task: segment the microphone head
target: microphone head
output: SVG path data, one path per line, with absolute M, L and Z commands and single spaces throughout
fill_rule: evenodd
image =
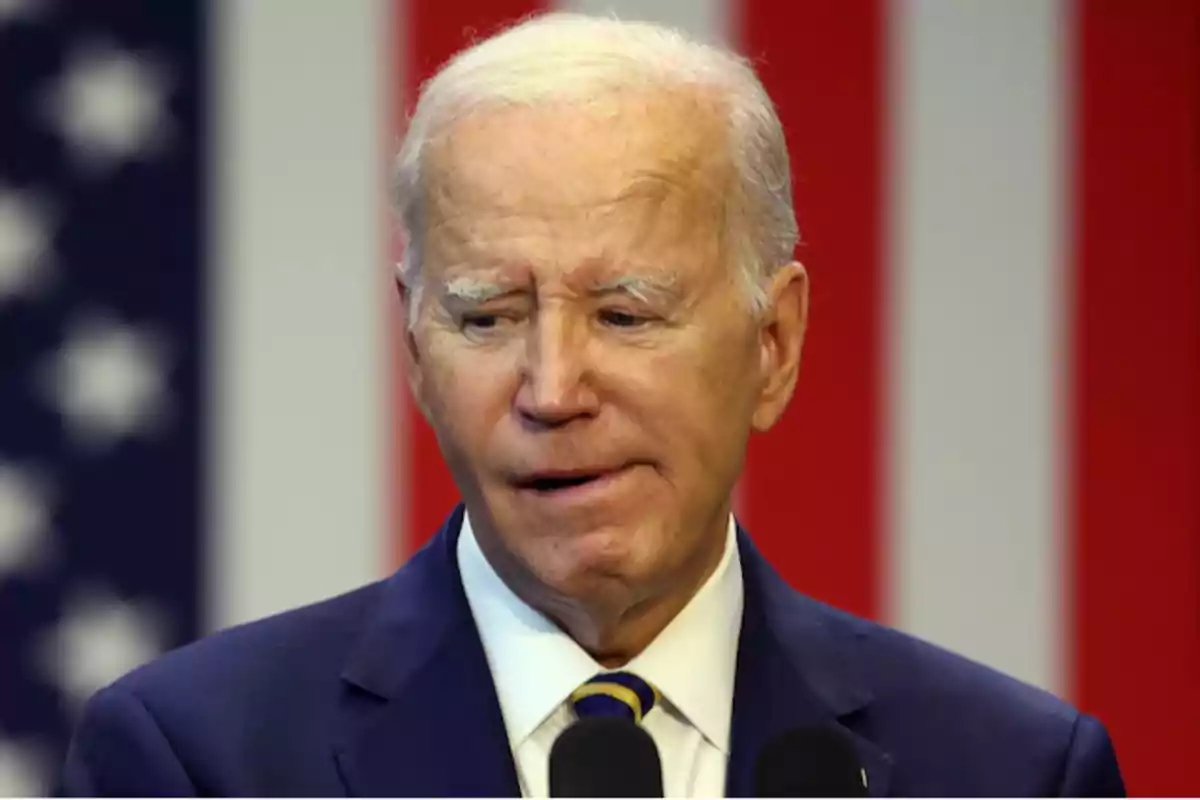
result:
M 581 719 L 565 730 L 554 743 L 549 757 L 549 791 L 551 797 L 664 797 L 662 771 L 658 749 L 649 734 L 631 721 L 615 717 L 590 717 Z
M 839 726 L 829 725 L 793 729 L 772 740 L 760 752 L 756 766 L 756 795 L 761 797 L 868 797 L 865 774 L 858 757 L 856 746 L 849 732 Z

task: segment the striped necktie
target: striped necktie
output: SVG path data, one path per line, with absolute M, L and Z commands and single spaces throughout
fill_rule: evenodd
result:
M 572 692 L 570 699 L 578 717 L 613 716 L 626 718 L 639 725 L 661 697 L 657 689 L 633 673 L 620 671 L 599 674 Z

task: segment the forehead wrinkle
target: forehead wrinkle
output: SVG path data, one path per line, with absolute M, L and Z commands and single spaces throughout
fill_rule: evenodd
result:
M 648 164 L 631 167 L 627 185 L 620 191 L 615 199 L 644 199 L 662 201 L 677 193 L 685 197 L 717 191 L 717 187 L 711 184 L 719 184 L 723 176 L 718 166 L 718 160 L 711 154 L 685 151 L 673 153 L 660 153 Z
M 732 164 L 723 142 L 726 132 L 703 97 L 671 96 L 656 92 L 640 95 L 641 103 L 614 98 L 606 108 L 549 106 L 492 110 L 451 122 L 431 149 L 421 188 L 430 207 L 425 219 L 428 263 L 440 263 L 443 276 L 452 276 L 458 267 L 515 264 L 556 268 L 577 291 L 588 292 L 587 276 L 573 268 L 592 262 L 606 263 L 608 270 L 648 262 L 650 269 L 721 260 Z M 609 288 L 628 292 L 664 294 L 665 288 L 629 283 Z M 502 274 L 500 286 L 510 283 Z

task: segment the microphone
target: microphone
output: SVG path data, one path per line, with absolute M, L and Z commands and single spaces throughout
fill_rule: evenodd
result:
M 839 726 L 827 726 L 799 728 L 788 731 L 767 744 L 759 754 L 756 766 L 756 795 L 760 797 L 867 797 L 866 775 L 859 761 L 855 745 L 849 733 Z
M 552 747 L 549 760 L 549 792 L 551 797 L 610 797 L 615 798 L 664 797 L 662 773 L 658 749 L 648 733 L 630 720 L 616 717 L 588 717 L 579 720 L 560 734 Z

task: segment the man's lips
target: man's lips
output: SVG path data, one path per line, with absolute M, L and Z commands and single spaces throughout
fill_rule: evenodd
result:
M 590 467 L 540 470 L 522 474 L 513 480 L 513 485 L 518 489 L 548 493 L 584 486 L 604 478 L 611 477 L 633 466 L 626 464 L 614 467 Z

